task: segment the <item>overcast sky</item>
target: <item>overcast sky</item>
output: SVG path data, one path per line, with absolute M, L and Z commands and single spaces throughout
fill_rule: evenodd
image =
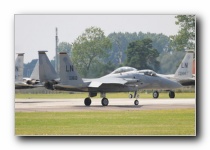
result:
M 155 33 L 161 33 L 167 35 L 173 35 L 177 34 L 179 27 L 178 25 L 175 25 L 175 15 L 15 15 L 15 53 L 25 53 L 25 58 L 24 62 L 27 63 L 34 59 L 38 58 L 37 50 L 48 50 L 47 56 L 51 59 L 55 56 L 55 28 L 58 27 L 58 32 L 59 42 L 66 42 L 73 43 L 75 39 L 79 36 L 84 32 L 86 28 L 93 26 L 100 27 L 104 31 L 105 35 L 107 35 L 113 32 L 139 32 L 148 33 L 146 32 Z

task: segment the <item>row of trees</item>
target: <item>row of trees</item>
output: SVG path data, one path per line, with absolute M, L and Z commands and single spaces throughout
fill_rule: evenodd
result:
M 99 77 L 109 73 L 118 67 L 123 66 L 129 66 L 134 67 L 138 69 L 151 69 L 157 72 L 162 73 L 174 73 L 178 65 L 185 54 L 184 49 L 195 49 L 195 16 L 189 15 L 178 15 L 176 24 L 180 26 L 180 30 L 178 34 L 170 37 L 162 34 L 148 33 L 141 33 L 143 32 L 135 33 L 120 33 L 111 33 L 106 37 L 102 29 L 95 27 L 91 27 L 86 29 L 83 34 L 76 39 L 72 45 L 66 42 L 60 42 L 58 49 L 60 51 L 65 51 L 68 53 L 81 76 L 84 77 Z M 54 62 L 52 59 L 52 63 Z
M 171 48 L 172 46 L 174 50 L 182 51 L 184 49 L 195 49 L 195 33 L 196 30 L 195 25 L 195 15 L 177 15 L 175 18 L 178 20 L 174 23 L 177 25 L 179 25 L 180 29 L 178 33 L 178 35 L 170 36 L 171 40 Z

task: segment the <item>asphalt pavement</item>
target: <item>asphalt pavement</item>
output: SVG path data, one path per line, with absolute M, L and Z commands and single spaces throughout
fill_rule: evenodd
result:
M 139 99 L 139 105 L 134 105 L 134 99 L 122 98 L 113 99 L 109 98 L 109 105 L 107 106 L 102 106 L 101 101 L 101 99 L 97 98 L 93 98 L 90 106 L 85 106 L 84 103 L 84 99 L 15 99 L 15 112 L 62 112 L 83 111 L 126 111 L 139 110 L 137 111 L 146 110 L 152 110 L 173 109 L 196 108 L 196 100 L 194 99 L 143 99 Z

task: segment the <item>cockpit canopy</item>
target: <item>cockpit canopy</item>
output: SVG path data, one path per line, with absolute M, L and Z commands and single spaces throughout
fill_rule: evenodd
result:
M 144 75 L 153 76 L 157 76 L 156 72 L 155 72 L 152 70 L 139 70 L 139 73 L 144 73 Z
M 109 74 L 114 74 L 126 72 L 132 71 L 136 71 L 138 70 L 132 67 L 130 67 L 124 66 L 126 67 L 122 67 L 118 68 Z

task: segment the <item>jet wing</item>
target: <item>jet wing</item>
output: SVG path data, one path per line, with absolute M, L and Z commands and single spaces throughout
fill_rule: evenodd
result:
M 128 82 L 124 79 L 122 78 L 98 78 L 100 79 L 92 80 L 88 87 L 92 87 L 96 88 L 99 87 L 104 84 L 111 84 L 109 85 L 116 84 L 123 85 Z

